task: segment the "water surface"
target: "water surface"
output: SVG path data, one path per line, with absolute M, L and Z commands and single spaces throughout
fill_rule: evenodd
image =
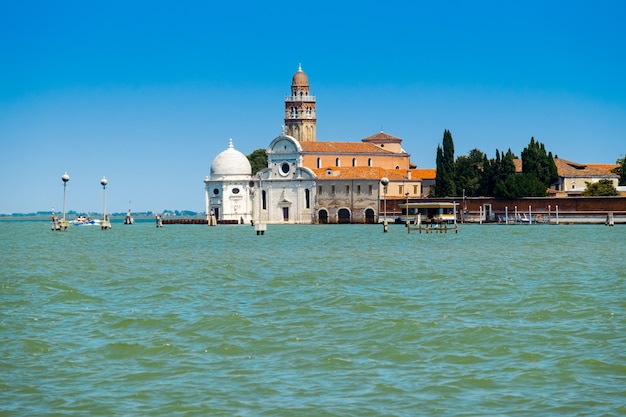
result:
M 407 234 L 405 227 L 392 224 L 386 234 L 379 225 L 268 226 L 265 236 L 257 236 L 251 226 L 168 225 L 158 230 L 151 221 L 127 226 L 114 222 L 112 230 L 72 226 L 68 232 L 51 232 L 47 222 L 0 221 L 0 337 L 0 415 L 397 416 L 571 415 L 608 416 L 626 415 L 626 265 L 626 229 L 593 225 L 528 226 L 462 225 L 459 234 Z

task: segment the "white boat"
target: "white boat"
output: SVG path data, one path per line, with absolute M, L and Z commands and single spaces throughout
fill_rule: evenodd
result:
M 72 222 L 73 225 L 81 226 L 100 225 L 101 221 L 101 220 L 96 219 L 92 219 L 89 217 L 80 216 L 75 219 Z

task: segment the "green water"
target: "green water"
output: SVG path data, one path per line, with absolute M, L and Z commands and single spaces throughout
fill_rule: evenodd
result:
M 626 416 L 626 228 L 597 225 L 523 226 L 461 225 L 460 234 L 407 234 L 405 227 L 393 224 L 385 234 L 381 225 L 269 226 L 265 236 L 257 236 L 251 226 L 168 225 L 158 230 L 151 221 L 128 226 L 114 222 L 112 230 L 72 226 L 68 232 L 50 232 L 48 222 L 0 222 L 0 416 L 74 415 L 131 416 L 159 415 L 243 416 Z

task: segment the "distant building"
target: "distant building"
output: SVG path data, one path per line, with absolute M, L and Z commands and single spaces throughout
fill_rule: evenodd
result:
M 619 181 L 619 176 L 609 171 L 618 165 L 592 164 L 583 164 L 570 161 L 559 158 L 554 158 L 558 174 L 558 181 L 552 185 L 551 188 L 568 196 L 581 195 L 586 188 L 588 183 L 594 183 L 604 179 L 610 180 L 616 189 Z

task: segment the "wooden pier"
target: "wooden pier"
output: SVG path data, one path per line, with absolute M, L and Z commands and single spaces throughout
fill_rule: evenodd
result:
M 209 225 L 209 220 L 202 218 L 174 218 L 168 217 L 170 218 L 162 218 L 162 225 L 181 224 L 190 224 L 205 225 Z M 217 224 L 241 224 L 236 220 L 217 220 Z

